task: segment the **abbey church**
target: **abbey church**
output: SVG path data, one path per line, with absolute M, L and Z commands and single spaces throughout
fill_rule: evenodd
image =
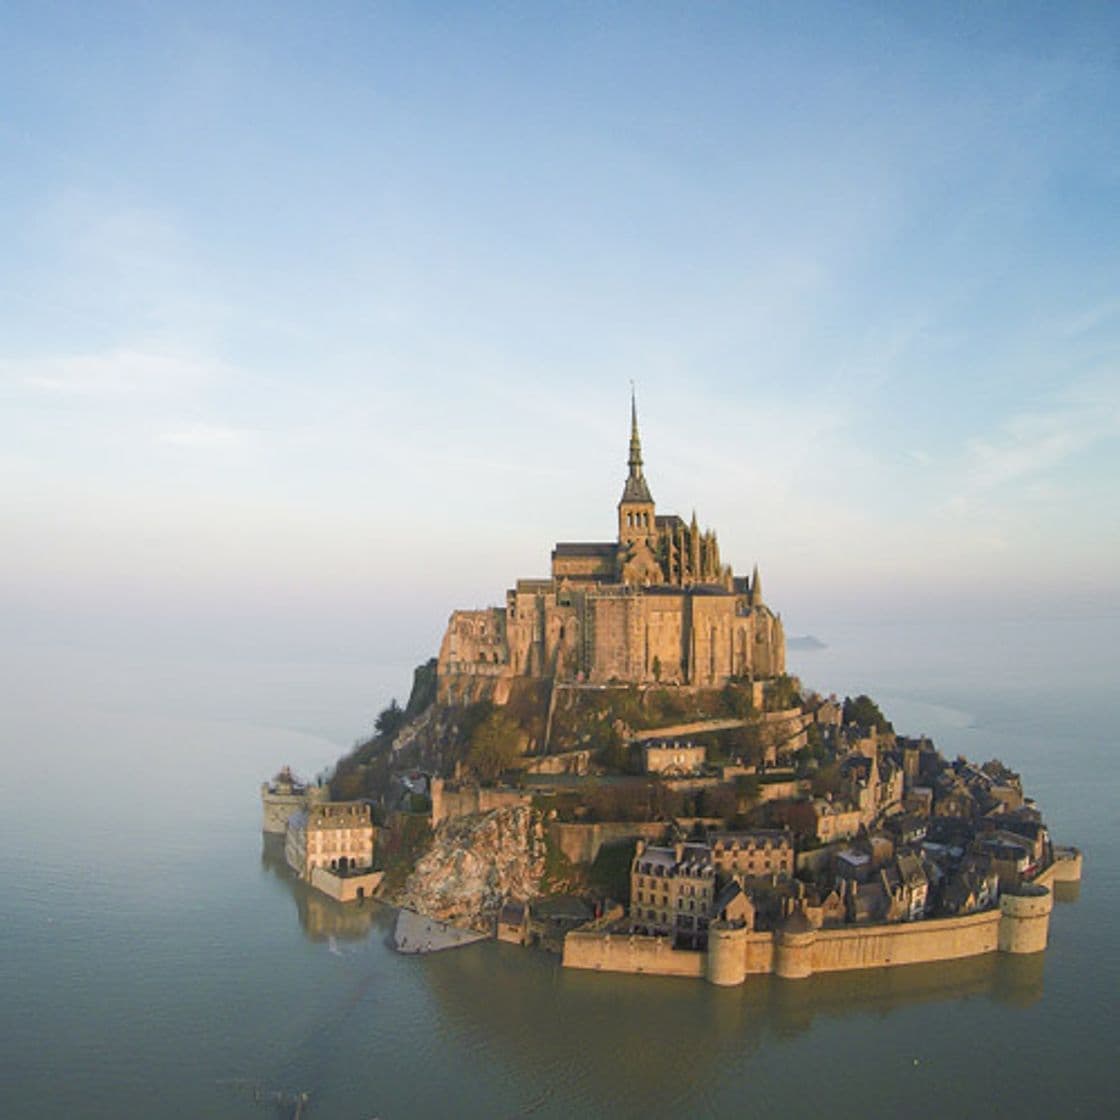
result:
M 636 407 L 632 400 L 628 473 L 618 507 L 618 538 L 612 542 L 558 543 L 553 550 L 550 579 L 521 579 L 506 595 L 506 606 L 454 612 L 442 642 L 438 662 L 439 693 L 443 701 L 464 702 L 484 697 L 503 703 L 515 678 L 526 677 L 560 682 L 666 684 L 719 687 L 731 679 L 762 680 L 785 672 L 785 642 L 780 618 L 764 604 L 757 566 L 751 579 L 736 576 L 722 561 L 715 532 L 700 532 L 695 514 L 687 524 L 679 515 L 659 515 L 644 473 Z

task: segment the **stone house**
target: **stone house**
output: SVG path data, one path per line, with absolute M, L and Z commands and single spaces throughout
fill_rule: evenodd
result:
M 942 910 L 948 915 L 962 915 L 990 908 L 997 902 L 999 887 L 999 878 L 989 859 L 977 856 L 969 856 L 946 884 L 942 893 Z
M 735 832 L 716 832 L 707 836 L 712 860 L 718 873 L 724 877 L 739 876 L 745 878 L 767 877 L 790 878 L 794 874 L 795 856 L 792 834 L 785 830 L 754 830 Z
M 672 847 L 650 846 L 639 840 L 631 867 L 630 916 L 633 925 L 650 933 L 673 936 L 679 945 L 700 948 L 705 940 L 715 894 L 715 866 L 707 844 L 678 843 Z
M 773 810 L 776 819 L 786 824 L 798 835 L 825 844 L 856 836 L 865 823 L 860 810 L 844 801 L 825 798 L 812 798 L 775 803 Z
M 496 922 L 496 938 L 501 941 L 519 945 L 527 944 L 529 925 L 529 908 L 527 903 L 510 900 L 506 902 L 499 911 Z
M 704 746 L 690 743 L 670 743 L 653 741 L 642 745 L 643 767 L 645 773 L 669 776 L 681 776 L 695 774 L 704 766 L 707 751 Z
M 315 803 L 289 818 L 285 839 L 285 857 L 288 864 L 302 879 L 311 880 L 314 869 L 321 868 L 344 873 L 355 870 L 366 869 L 372 866 L 374 843 L 374 828 L 369 804 L 363 801 Z

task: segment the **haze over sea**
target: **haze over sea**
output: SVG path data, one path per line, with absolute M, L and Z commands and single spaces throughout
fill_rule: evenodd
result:
M 1109 659 L 1117 630 L 1112 616 L 964 625 L 959 621 L 815 628 L 829 648 L 793 655 L 793 667 L 810 686 L 875 695 L 900 730 L 931 733 L 944 753 L 1000 758 L 1022 772 L 1058 840 L 1084 847 L 1087 867 L 1078 899 L 1055 907 L 1049 951 L 1035 959 L 1001 957 L 785 982 L 766 976 L 729 992 L 682 980 L 568 973 L 549 956 L 491 943 L 428 958 L 397 957 L 385 944 L 392 914 L 375 905 L 345 911 L 299 887 L 261 842 L 257 785 L 285 761 L 310 774 L 329 764 L 364 729 L 391 692 L 406 689 L 411 663 L 271 660 L 231 663 L 161 647 L 6 645 L 3 678 L 7 850 L 0 871 L 5 907 L 0 933 L 0 1029 L 5 1057 L 0 1116 L 249 1116 L 271 1114 L 253 1099 L 253 1088 L 311 1092 L 310 1117 L 666 1115 L 819 1111 L 835 1116 L 1101 1115 L 1109 1111 L 1117 1036 L 1113 1002 L 1120 980 L 1115 944 L 1117 873 L 1111 858 L 1118 783 L 1113 747 L 1120 712 Z

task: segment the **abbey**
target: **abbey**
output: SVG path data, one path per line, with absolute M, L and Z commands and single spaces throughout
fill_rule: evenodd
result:
M 464 702 L 485 698 L 504 703 L 517 678 L 549 679 L 556 682 L 670 684 L 717 688 L 731 679 L 762 680 L 785 672 L 785 643 L 781 620 L 764 604 L 757 565 L 751 578 L 738 577 L 722 562 L 715 532 L 700 532 L 694 512 L 688 524 L 678 515 L 659 515 L 644 473 L 636 407 L 632 399 L 628 474 L 619 504 L 617 541 L 555 545 L 550 579 L 521 579 L 506 595 L 505 607 L 453 612 L 437 660 L 439 696 L 444 702 Z

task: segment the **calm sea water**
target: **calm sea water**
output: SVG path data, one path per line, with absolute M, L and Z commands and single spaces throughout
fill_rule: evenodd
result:
M 1113 655 L 1115 619 L 1046 625 L 1005 624 L 976 635 L 909 627 L 847 628 L 821 633 L 830 648 L 792 658 L 808 684 L 876 695 L 900 730 L 931 733 L 945 753 L 1000 758 L 1023 772 L 1059 840 L 1081 844 L 1088 856 L 1079 898 L 1056 907 L 1045 957 L 1013 960 L 1000 957 L 790 982 L 758 977 L 729 992 L 686 981 L 568 973 L 552 958 L 493 943 L 423 959 L 398 957 L 385 944 L 393 915 L 379 907 L 341 908 L 295 885 L 259 834 L 258 783 L 286 761 L 308 774 L 326 765 L 364 729 L 391 691 L 406 689 L 410 665 L 258 665 L 22 647 L 3 658 L 4 851 L 0 866 L 1 1117 L 247 1117 L 277 1115 L 252 1097 L 254 1089 L 310 1092 L 309 1117 L 493 1116 L 803 1114 L 840 1117 L 1112 1114 L 1120 974 L 1115 840 L 1117 691 Z M 964 646 L 951 661 L 940 654 L 951 637 Z

